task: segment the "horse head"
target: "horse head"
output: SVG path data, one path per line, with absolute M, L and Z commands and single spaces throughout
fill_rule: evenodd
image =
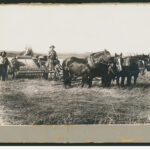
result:
M 142 64 L 144 65 L 141 65 L 145 68 L 148 68 L 150 63 L 150 59 L 149 55 L 146 55 L 142 54 L 144 55 L 140 55 L 134 56 L 137 58 L 137 62 L 139 63 L 137 63 L 139 67 L 139 64 L 143 63 Z
M 140 72 L 142 76 L 143 75 L 145 74 L 145 68 L 146 68 L 144 60 L 138 60 L 138 64 L 139 74 Z
M 122 65 L 123 61 L 122 57 L 122 53 L 120 54 L 116 54 L 115 52 L 114 61 L 114 62 L 116 66 L 117 71 L 120 72 L 122 71 Z
M 146 67 L 149 63 L 150 65 L 150 59 L 149 55 L 143 55 L 143 59 L 142 59 L 145 63 Z

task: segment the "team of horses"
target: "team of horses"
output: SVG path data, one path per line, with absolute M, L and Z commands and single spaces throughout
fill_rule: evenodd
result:
M 92 85 L 92 82 L 95 77 L 100 77 L 102 82 L 102 86 L 104 87 L 108 87 L 112 84 L 111 83 L 112 80 L 116 80 L 116 84 L 119 86 L 124 86 L 125 84 L 125 78 L 127 78 L 127 85 L 129 86 L 131 85 L 132 77 L 134 78 L 134 85 L 136 85 L 136 83 L 139 73 L 144 74 L 146 69 L 150 72 L 150 66 L 149 68 L 150 60 L 150 56 L 148 55 L 139 55 L 123 57 L 122 53 L 120 54 L 115 54 L 113 57 L 108 50 L 101 51 L 90 54 L 89 56 L 84 58 L 70 57 L 65 59 L 62 64 L 63 78 L 64 85 L 67 89 L 67 87 L 71 87 L 72 80 L 76 78 L 74 77 L 81 77 L 82 79 L 82 85 L 80 86 L 84 87 L 85 84 L 88 84 L 89 89 Z M 16 59 L 12 59 L 12 60 L 3 64 L 0 64 L 0 76 L 2 80 L 6 80 L 9 74 L 11 74 L 13 79 L 15 76 L 15 71 L 19 69 L 20 66 L 22 66 L 21 62 L 17 61 Z M 121 78 L 121 83 L 120 81 Z
M 85 58 L 70 57 L 65 59 L 62 64 L 63 70 L 63 74 L 64 84 L 66 88 L 71 86 L 71 83 L 74 76 L 78 76 L 82 77 L 82 88 L 86 82 L 87 83 L 89 88 L 92 86 L 92 82 L 93 78 L 97 77 L 101 77 L 103 87 L 108 87 L 111 85 L 111 81 L 115 79 L 118 86 L 124 86 L 125 78 L 127 78 L 127 85 L 130 86 L 132 77 L 134 77 L 134 85 L 136 85 L 136 81 L 138 77 L 139 73 L 144 74 L 145 69 L 149 70 L 148 69 L 148 66 L 150 62 L 150 58 L 149 55 L 140 55 L 123 57 L 122 54 L 115 54 L 115 56 L 111 56 L 110 52 L 106 50 L 95 53 L 93 53 L 89 56 Z M 121 84 L 120 81 L 120 77 L 121 79 Z

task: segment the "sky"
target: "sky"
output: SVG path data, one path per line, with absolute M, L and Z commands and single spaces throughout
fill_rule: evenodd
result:
M 72 5 L 66 4 L 67 5 L 61 4 L 38 4 L 32 5 L 28 4 L 22 5 L 17 4 L 15 5 L 0 5 L 0 50 L 5 50 L 20 51 L 24 50 L 26 46 L 31 46 L 35 52 L 43 53 L 47 53 L 50 45 L 55 45 L 55 50 L 60 53 L 68 52 L 71 53 L 76 53 L 93 52 L 100 51 L 106 49 L 113 53 L 119 53 L 123 52 L 123 54 L 133 54 L 150 53 L 150 4 L 76 4 Z

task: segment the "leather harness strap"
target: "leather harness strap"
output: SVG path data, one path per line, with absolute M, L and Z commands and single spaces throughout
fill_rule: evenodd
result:
M 87 59 L 89 68 L 92 69 L 90 68 L 95 68 L 95 64 L 94 64 L 92 56 L 90 55 Z
M 101 62 L 98 63 L 109 66 L 109 64 Z
M 90 68 L 88 69 L 95 68 L 95 63 L 93 58 L 92 55 L 90 55 L 87 60 L 88 60 L 88 64 L 86 65 Z M 109 63 L 99 62 L 99 63 L 107 66 L 110 67 L 110 64 Z M 109 72 L 111 70 L 111 72 L 115 75 L 114 71 L 113 70 L 111 66 L 111 69 L 109 67 Z
M 88 58 L 88 63 L 91 68 L 94 67 L 95 69 L 95 65 L 96 65 L 92 56 L 91 54 Z M 108 63 L 100 62 L 98 63 L 109 66 L 109 64 Z

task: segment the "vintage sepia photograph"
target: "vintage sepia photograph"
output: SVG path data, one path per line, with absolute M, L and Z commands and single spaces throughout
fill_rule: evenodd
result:
M 0 7 L 0 126 L 15 125 L 89 125 L 146 124 L 150 124 L 150 5 L 140 4 L 15 4 L 7 5 L 1 4 Z

